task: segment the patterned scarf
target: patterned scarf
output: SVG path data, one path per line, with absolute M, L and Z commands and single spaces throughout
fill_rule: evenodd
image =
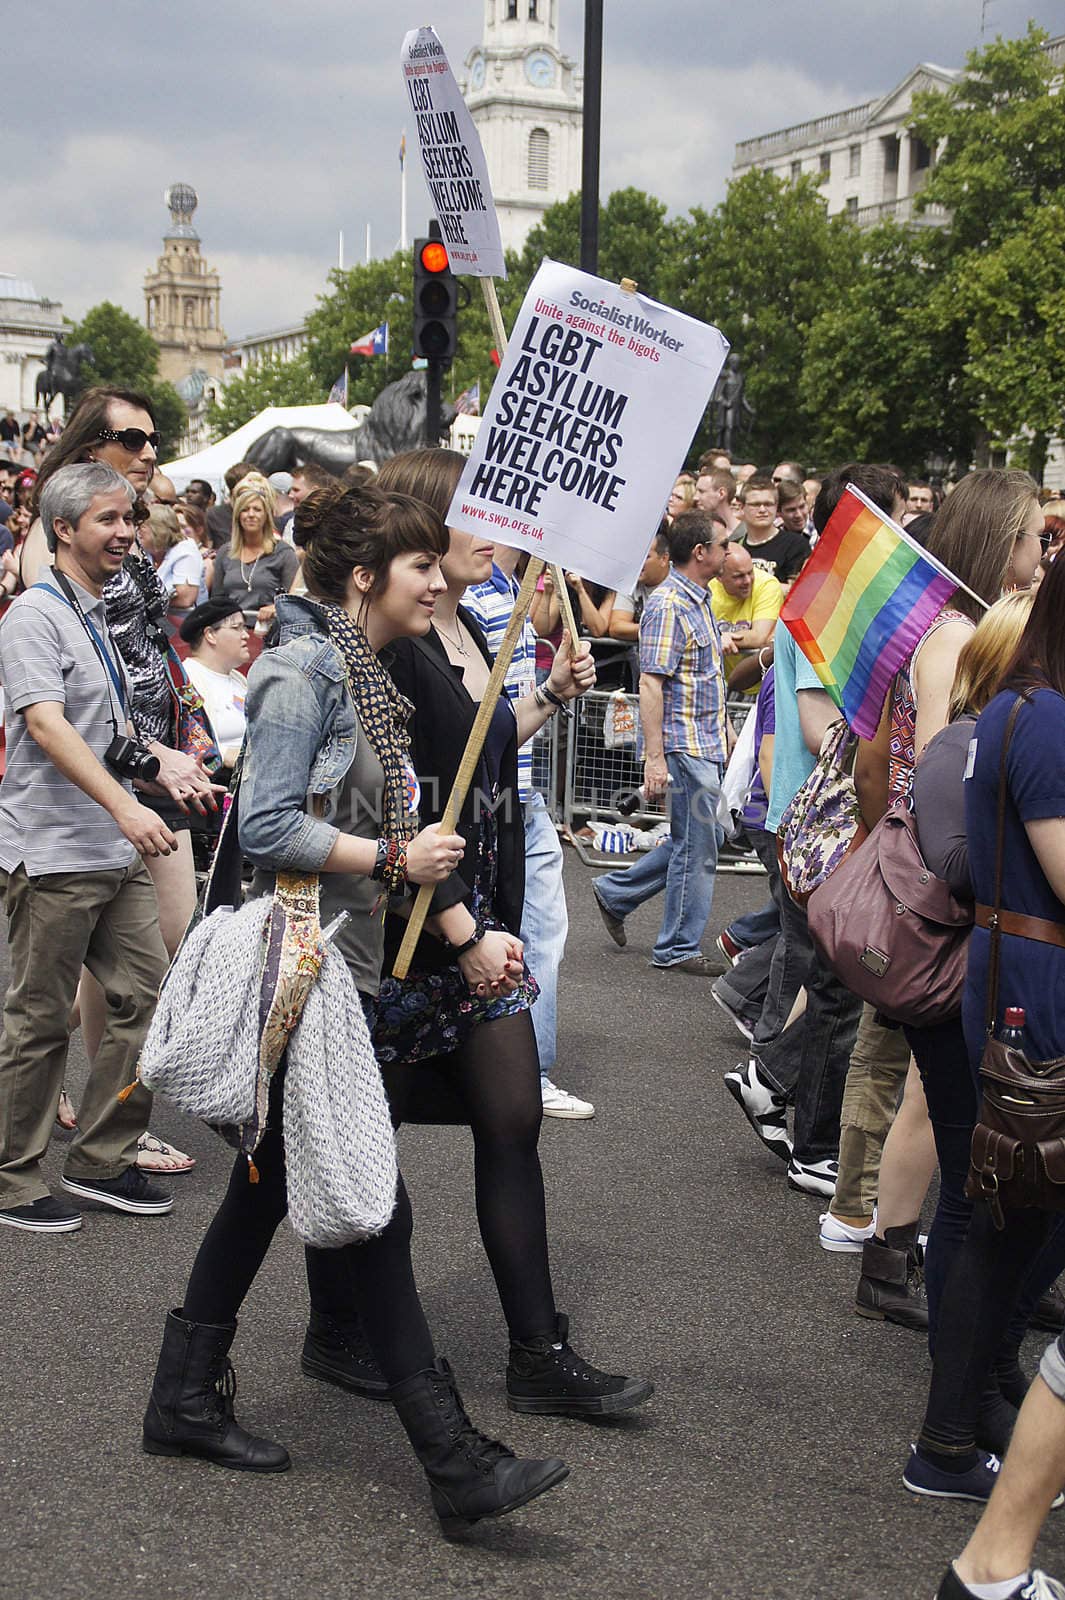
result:
M 399 692 L 370 645 L 365 633 L 342 606 L 315 601 L 326 621 L 328 632 L 345 660 L 349 689 L 362 727 L 384 771 L 385 783 L 382 830 L 386 836 L 408 842 L 418 829 L 417 813 L 410 808 L 409 782 L 412 770 L 408 756 L 409 744 L 407 726 L 414 709 L 410 702 Z

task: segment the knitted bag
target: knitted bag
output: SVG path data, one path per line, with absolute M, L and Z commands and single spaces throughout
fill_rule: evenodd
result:
M 168 972 L 141 1053 L 137 1076 L 148 1089 L 163 1095 L 188 1114 L 213 1123 L 242 1124 L 254 1113 L 259 1062 L 260 996 L 264 928 L 274 907 L 270 897 L 252 900 L 237 912 L 223 905 L 197 923 L 185 939 Z
M 289 1215 L 294 1230 L 303 1243 L 319 1248 L 336 1248 L 382 1231 L 391 1217 L 395 1203 L 398 1173 L 394 1137 L 387 1100 L 357 991 L 342 955 L 327 945 L 319 978 L 310 991 L 288 1046 L 283 1117 Z

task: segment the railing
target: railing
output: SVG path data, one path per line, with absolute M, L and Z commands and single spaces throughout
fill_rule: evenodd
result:
M 734 166 L 744 165 L 771 156 L 785 154 L 792 150 L 837 137 L 842 133 L 863 129 L 876 100 L 738 143 L 735 148 Z
M 870 227 L 882 221 L 889 219 L 919 227 L 943 227 L 949 223 L 951 214 L 946 207 L 939 204 L 929 204 L 921 210 L 917 209 L 915 203 L 917 197 L 913 195 L 860 207 L 848 213 L 859 227 Z
M 588 865 L 629 866 L 640 858 L 639 850 L 622 853 L 602 853 L 589 835 L 590 824 L 632 824 L 638 836 L 668 819 L 668 809 L 663 803 L 648 803 L 639 795 L 643 777 L 642 761 L 637 759 L 638 701 L 633 693 L 625 696 L 633 722 L 632 734 L 620 743 L 605 731 L 617 690 L 594 689 L 575 702 L 573 718 L 552 717 L 533 741 L 533 785 L 543 794 L 550 813 L 562 826 L 582 861 Z M 749 850 L 742 845 L 725 844 L 719 856 L 719 871 L 758 872 L 763 870 Z M 754 707 L 753 695 L 728 700 L 728 712 L 737 730 Z

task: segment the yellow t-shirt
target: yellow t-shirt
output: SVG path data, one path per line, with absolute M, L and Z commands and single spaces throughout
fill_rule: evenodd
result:
M 720 627 L 738 637 L 738 643 L 743 647 L 742 635 L 756 622 L 778 617 L 785 593 L 776 578 L 756 565 L 754 569 L 754 582 L 750 593 L 743 601 L 729 594 L 719 579 L 713 579 L 709 586 L 712 612 Z M 722 658 L 727 679 L 739 658 L 733 654 Z

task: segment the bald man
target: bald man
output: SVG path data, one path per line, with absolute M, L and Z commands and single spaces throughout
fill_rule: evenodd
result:
M 756 651 L 768 644 L 772 637 L 784 596 L 783 588 L 771 573 L 755 566 L 748 548 L 732 542 L 729 546 L 721 572 L 709 585 L 712 612 L 719 625 L 726 678 L 737 663 L 740 653 Z
M 151 499 L 154 503 L 172 506 L 176 504 L 177 498 L 176 487 L 170 478 L 160 471 L 156 470 L 150 480 L 149 487 Z

